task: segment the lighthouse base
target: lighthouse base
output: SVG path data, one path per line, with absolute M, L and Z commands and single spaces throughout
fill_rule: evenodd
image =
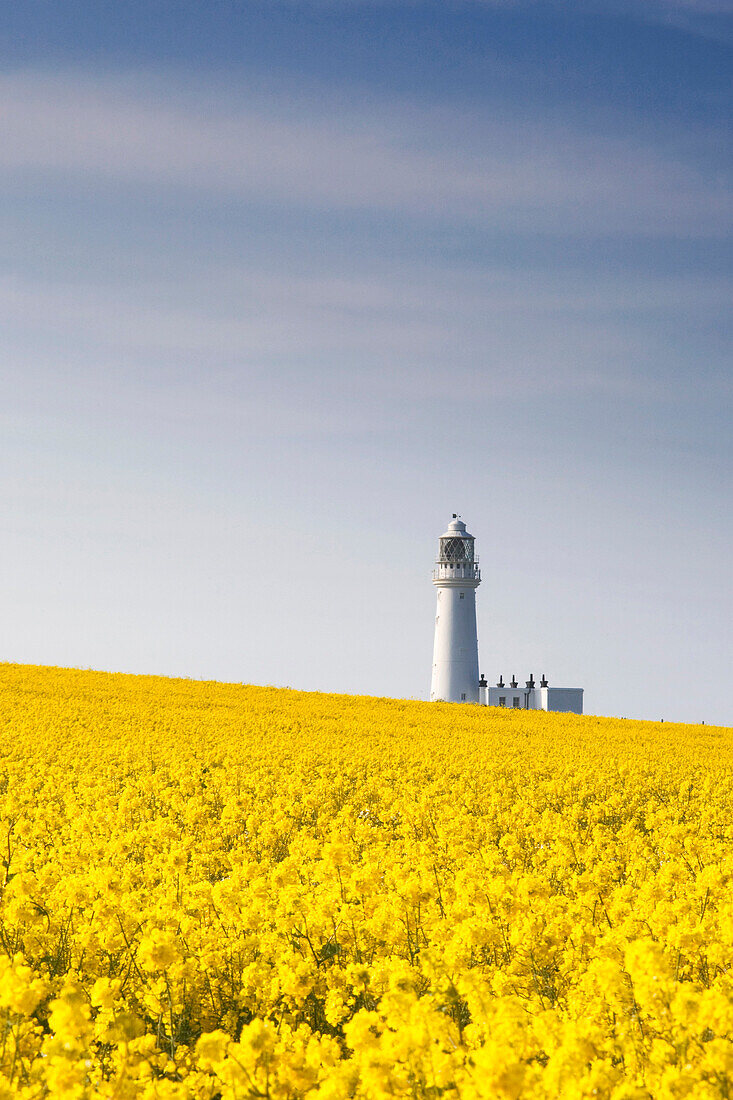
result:
M 436 584 L 437 592 L 437 607 L 431 689 L 430 696 L 431 701 L 479 703 L 479 678 L 478 649 L 475 602 L 475 583 L 463 579 L 463 583 Z

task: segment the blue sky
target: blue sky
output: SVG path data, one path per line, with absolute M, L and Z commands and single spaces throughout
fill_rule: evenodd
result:
M 439 535 L 453 511 L 461 512 L 478 541 L 484 579 L 478 594 L 481 667 L 488 677 L 547 673 L 551 683 L 585 687 L 588 712 L 730 724 L 731 629 L 730 104 L 733 4 L 720 2 L 467 2 L 69 3 L 32 0 L 5 11 L 0 24 L 0 289 L 3 548 L 1 658 L 420 698 L 428 693 L 434 608 L 430 571 Z

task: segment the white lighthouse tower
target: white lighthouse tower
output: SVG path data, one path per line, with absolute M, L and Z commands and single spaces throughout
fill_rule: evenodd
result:
M 439 554 L 433 574 L 433 583 L 437 590 L 437 603 L 430 701 L 479 703 L 479 673 L 475 591 L 480 583 L 480 573 L 474 551 L 474 537 L 467 532 L 465 524 L 455 513 L 446 531 L 439 539 Z

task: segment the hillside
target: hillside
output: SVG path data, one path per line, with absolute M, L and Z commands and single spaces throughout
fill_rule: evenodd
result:
M 0 664 L 0 846 L 4 879 L 0 908 L 0 1011 L 4 1019 L 0 1096 L 216 1097 L 607 1097 L 622 1100 L 733 1095 L 733 735 L 729 729 L 297 692 L 291 690 Z

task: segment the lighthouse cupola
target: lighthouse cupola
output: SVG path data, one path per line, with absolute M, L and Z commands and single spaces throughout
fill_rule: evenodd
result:
M 448 528 L 439 540 L 439 551 L 433 574 L 433 583 L 437 590 L 437 604 L 431 689 L 431 700 L 478 703 L 479 699 L 479 674 L 475 592 L 481 580 L 475 549 L 475 540 L 460 517 L 454 514 Z

